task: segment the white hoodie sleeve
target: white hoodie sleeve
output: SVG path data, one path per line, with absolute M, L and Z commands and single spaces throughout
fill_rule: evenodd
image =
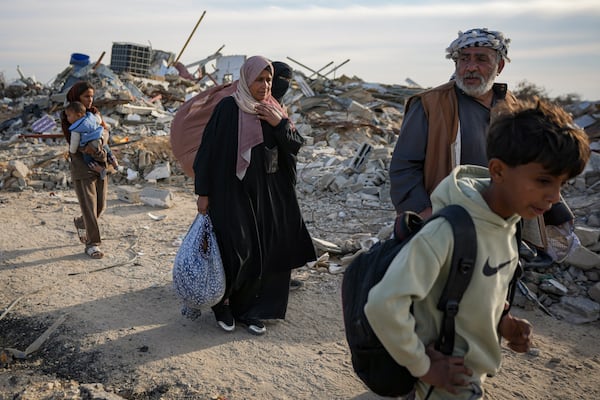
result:
M 80 137 L 81 137 L 79 133 L 74 131 L 71 131 L 70 143 L 69 148 L 70 153 L 77 153 L 79 149 Z
M 434 296 L 425 303 L 431 303 L 427 312 L 438 313 L 435 307 L 436 301 L 428 301 L 440 295 L 431 291 L 443 267 L 449 263 L 453 244 L 453 239 L 450 225 L 442 219 L 427 224 L 395 257 L 382 280 L 371 289 L 364 311 L 372 328 L 384 346 L 396 361 L 407 368 L 413 376 L 420 377 L 426 374 L 430 367 L 430 361 L 424 350 L 429 343 L 423 343 L 416 332 L 416 320 L 410 309 L 412 302 L 422 300 L 427 296 Z M 420 332 L 425 332 L 433 340 L 437 338 L 435 326 L 426 326 L 433 318 L 418 321 Z

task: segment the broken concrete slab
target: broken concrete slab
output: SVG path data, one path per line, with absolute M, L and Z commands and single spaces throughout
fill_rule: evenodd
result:
M 592 251 L 585 247 L 581 246 L 577 246 L 569 253 L 564 262 L 584 270 L 588 270 L 594 268 L 600 268 L 600 255 Z
M 566 321 L 575 324 L 582 324 L 597 321 L 600 317 L 600 304 L 584 297 L 572 297 L 562 296 L 560 302 L 551 306 L 550 309 L 553 313 Z
M 117 194 L 117 198 L 122 201 L 129 203 L 140 203 L 141 201 L 140 192 L 141 194 L 141 189 L 133 186 L 127 186 L 121 185 L 123 186 L 119 186 L 114 190 Z
M 171 208 L 174 203 L 174 196 L 171 190 L 167 189 L 163 189 L 146 187 L 140 192 L 139 196 L 141 202 L 152 207 Z

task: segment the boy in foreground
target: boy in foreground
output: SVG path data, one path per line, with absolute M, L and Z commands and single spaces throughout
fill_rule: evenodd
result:
M 442 314 L 436 307 L 448 275 L 453 246 L 453 236 L 450 224 L 441 217 L 424 226 L 397 255 L 382 280 L 371 289 L 365 311 L 372 328 L 392 357 L 418 378 L 415 399 L 475 399 L 483 397 L 482 385 L 485 377 L 495 375 L 501 364 L 500 339 L 504 338 L 511 350 L 524 353 L 530 348 L 532 328 L 528 321 L 514 317 L 509 313 L 506 301 L 508 288 L 519 261 L 518 247 L 515 237 L 517 223 L 523 218 L 533 218 L 541 215 L 560 199 L 560 188 L 569 180 L 582 172 L 590 156 L 590 149 L 586 134 L 574 125 L 569 115 L 560 108 L 541 101 L 506 105 L 498 111 L 489 128 L 487 143 L 488 169 L 476 166 L 458 166 L 432 193 L 433 213 L 449 204 L 459 204 L 467 210 L 473 219 L 477 234 L 477 257 L 472 278 L 462 300 L 455 321 L 456 336 L 453 355 L 447 356 L 437 351 L 433 345 L 439 334 Z

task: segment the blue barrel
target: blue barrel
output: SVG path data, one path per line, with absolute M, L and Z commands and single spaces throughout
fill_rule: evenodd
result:
M 76 71 L 89 64 L 90 63 L 90 59 L 88 55 L 79 53 L 72 53 L 71 56 L 70 60 L 70 64 L 73 65 L 73 66 Z

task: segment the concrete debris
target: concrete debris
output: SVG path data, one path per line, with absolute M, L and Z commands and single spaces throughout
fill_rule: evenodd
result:
M 582 245 L 592 250 L 594 250 L 592 247 L 600 242 L 600 230 L 585 226 L 576 226 L 575 229 L 575 233 L 579 239 L 581 244 Z
M 159 164 L 155 165 L 149 173 L 144 176 L 145 179 L 150 182 L 154 182 L 160 179 L 165 179 L 171 177 L 171 170 L 169 162 Z
M 342 252 L 340 247 L 334 243 L 329 242 L 325 240 L 317 238 L 314 238 L 315 247 L 319 250 L 320 250 L 327 253 L 339 254 Z
M 322 272 L 328 272 L 329 262 L 330 257 L 328 252 L 324 252 L 318 257 L 316 261 L 314 261 L 307 263 L 308 267 L 316 270 Z
M 581 324 L 595 321 L 599 319 L 600 315 L 600 304 L 584 297 L 571 297 L 563 296 L 558 303 L 551 306 L 550 309 L 555 315 L 557 315 L 566 321 L 575 324 Z
M 100 62 L 88 63 L 80 55 L 47 86 L 27 76 L 8 84 L 0 74 L 0 190 L 72 190 L 72 185 L 67 158 L 67 147 L 61 131 L 59 113 L 63 109 L 67 90 L 78 80 L 89 80 L 96 89 L 94 103 L 101 111 L 111 133 L 111 146 L 122 168 L 110 174 L 111 186 L 121 201 L 165 208 L 174 206 L 171 186 L 185 186 L 193 190 L 193 180 L 186 176 L 172 152 L 169 140 L 170 126 L 176 112 L 185 101 L 213 86 L 234 80 L 246 56 L 223 56 L 219 51 L 191 65 L 173 64 L 173 53 L 156 51 L 151 58 L 142 47 L 139 60 L 115 59 L 109 67 Z M 340 273 L 359 254 L 365 251 L 375 242 L 388 239 L 392 232 L 395 213 L 390 200 L 388 169 L 403 117 L 404 105 L 408 97 L 425 89 L 408 80 L 410 86 L 369 83 L 355 77 L 342 76 L 334 79 L 311 69 L 311 76 L 295 69 L 290 89 L 283 100 L 296 127 L 306 140 L 298 156 L 298 197 L 308 227 L 320 256 L 318 261 L 308 266 L 309 270 L 325 273 Z M 533 299 L 559 317 L 578 322 L 597 320 L 600 294 L 600 101 L 584 101 L 564 106 L 589 136 L 594 152 L 584 172 L 564 186 L 563 196 L 575 215 L 575 233 L 581 241 L 564 261 L 530 268 L 525 275 L 525 281 Z M 529 301 L 518 294 L 517 301 L 525 307 Z M 128 48 L 126 43 L 115 43 L 118 49 Z M 135 62 L 138 69 L 127 67 Z
M 592 287 L 591 286 L 588 292 L 589 297 L 594 301 L 598 303 L 600 303 L 600 282 L 596 282 Z
M 135 187 L 129 186 L 118 186 L 115 190 L 118 199 L 125 202 L 134 204 L 136 203 L 140 203 L 141 199 L 140 195 L 141 189 Z
M 345 266 L 339 265 L 335 263 L 329 263 L 328 270 L 329 273 L 332 274 L 339 274 L 344 272 L 345 270 Z
M 139 193 L 140 201 L 149 206 L 155 207 L 170 208 L 173 206 L 174 199 L 174 195 L 170 190 L 166 189 L 161 189 L 150 187 L 146 187 Z
M 582 246 L 577 246 L 569 253 L 564 262 L 577 267 L 584 270 L 588 270 L 592 268 L 600 268 L 600 256 L 592 251 Z
M 539 289 L 544 292 L 553 294 L 558 295 L 565 295 L 568 293 L 568 289 L 563 285 L 559 282 L 554 279 L 547 279 L 541 283 Z

